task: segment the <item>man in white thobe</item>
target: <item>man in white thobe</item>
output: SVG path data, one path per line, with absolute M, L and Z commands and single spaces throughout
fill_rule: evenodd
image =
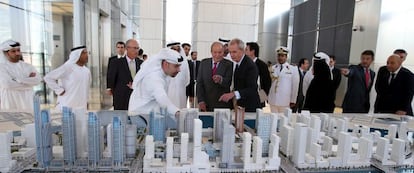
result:
M 71 108 L 75 116 L 76 126 L 76 135 L 78 139 L 87 139 L 87 118 L 86 114 L 87 108 L 87 103 L 89 95 L 89 88 L 91 81 L 91 77 L 90 70 L 85 66 L 88 61 L 88 52 L 85 46 L 80 46 L 72 49 L 68 59 L 63 65 L 52 71 L 47 74 L 44 78 L 44 80 L 51 89 L 58 95 L 57 104 L 57 108 L 61 110 L 63 107 L 67 107 Z M 77 155 L 81 157 L 87 157 L 87 140 L 77 140 Z
M 186 108 L 187 106 L 186 88 L 189 83 L 190 83 L 190 79 L 189 66 L 187 61 L 183 61 L 181 64 L 180 69 L 180 73 L 178 73 L 176 77 L 172 78 L 170 78 L 170 80 L 168 88 L 168 96 L 173 103 L 179 108 Z M 186 57 L 182 47 L 181 47 L 179 42 L 174 42 L 167 44 L 167 47 L 178 52 L 182 58 Z
M 166 108 L 169 115 L 179 115 L 179 108 L 175 105 L 174 105 L 172 100 L 168 98 L 167 91 L 169 84 L 170 79 L 175 77 L 179 75 L 181 63 L 186 62 L 177 52 L 167 48 L 163 48 L 158 54 L 151 57 L 141 65 L 141 69 L 134 78 L 132 88 L 133 86 L 133 91 L 130 98 L 128 111 L 130 115 L 148 115 L 152 111 L 158 112 L 162 108 Z
M 63 106 L 72 108 L 73 109 L 80 109 L 87 110 L 87 103 L 89 95 L 89 86 L 91 81 L 91 77 L 90 70 L 85 66 L 88 61 L 88 52 L 85 46 L 82 46 L 71 49 L 70 57 L 65 64 L 50 72 L 44 77 L 44 81 L 47 83 L 48 87 L 52 89 L 58 96 L 57 103 L 57 107 L 61 109 Z
M 283 113 L 286 108 L 290 108 L 295 106 L 296 102 L 299 84 L 300 79 L 299 74 L 297 67 L 291 65 L 287 62 L 287 58 L 288 50 L 286 47 L 281 47 L 276 49 L 278 64 L 274 65 L 272 68 L 271 76 L 273 80 L 271 87 L 269 91 L 268 102 L 270 104 L 271 112 L 276 113 Z
M 32 112 L 33 108 L 33 98 L 34 94 L 33 90 L 33 86 L 40 84 L 41 80 L 40 76 L 34 67 L 30 64 L 21 61 L 20 43 L 12 40 L 7 40 L 1 44 L 2 55 L 0 58 L 0 76 L 0 110 L 18 110 L 23 111 Z

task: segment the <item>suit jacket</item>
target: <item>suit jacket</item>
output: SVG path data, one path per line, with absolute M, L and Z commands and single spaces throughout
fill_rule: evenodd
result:
M 241 61 L 239 67 L 235 69 L 234 74 L 234 90 L 239 92 L 241 97 L 241 98 L 237 100 L 238 107 L 239 106 L 244 107 L 246 112 L 256 112 L 256 109 L 261 107 L 257 88 L 258 88 L 257 82 L 258 76 L 258 71 L 257 67 L 253 61 L 248 57 L 244 56 Z
M 197 59 L 195 67 L 194 64 L 192 60 L 188 60 L 189 69 L 190 75 L 190 82 L 188 86 L 186 88 L 186 96 L 194 97 L 195 96 L 194 89 L 195 82 L 193 81 L 197 79 L 198 71 L 200 65 L 200 61 L 198 60 Z
M 109 83 L 110 77 L 112 74 L 109 73 L 112 72 L 111 68 L 113 68 L 113 61 L 119 58 L 118 57 L 117 55 L 110 57 L 108 60 L 108 64 L 107 69 L 108 67 L 107 72 L 107 79 L 106 77 L 107 82 L 106 80 L 107 85 L 107 89 L 110 89 L 109 84 L 110 86 L 110 81 Z
M 342 107 L 344 113 L 368 113 L 370 108 L 370 92 L 373 85 L 375 74 L 374 70 L 369 69 L 370 77 L 370 81 L 368 86 L 366 86 L 365 72 L 364 68 L 360 65 L 350 65 L 349 68 L 349 73 L 344 77 L 348 77 L 347 91 L 344 98 Z
M 406 111 L 408 115 L 413 115 L 411 104 L 414 92 L 414 80 L 413 73 L 407 69 L 403 67 L 401 67 L 400 71 L 396 74 L 395 78 L 389 85 L 388 82 L 390 77 L 390 73 L 385 66 L 384 66 L 379 69 L 377 78 L 375 86 L 377 92 L 377 96 L 374 107 L 374 113 L 394 113 L 399 110 Z
M 257 58 L 255 62 L 256 65 L 258 69 L 260 80 L 260 89 L 262 89 L 267 93 L 265 94 L 269 94 L 269 92 L 271 85 L 271 79 L 269 70 L 267 64 L 258 58 Z
M 112 68 L 109 68 L 108 75 L 108 88 L 111 88 L 113 95 L 113 105 L 115 110 L 128 110 L 129 99 L 132 92 L 132 88 L 131 90 L 127 85 L 128 83 L 133 82 L 133 79 L 130 72 L 127 59 L 124 57 L 122 58 L 113 60 L 111 63 Z M 138 72 L 143 61 L 137 58 L 135 58 L 136 68 L 136 72 Z
M 230 108 L 232 103 L 218 102 L 219 99 L 222 94 L 230 92 L 230 88 L 233 72 L 233 64 L 231 61 L 224 59 L 219 63 L 216 72 L 217 75 L 221 75 L 223 78 L 221 84 L 214 83 L 212 79 L 212 69 L 213 67 L 212 62 L 212 58 L 208 58 L 201 61 L 199 68 L 197 79 L 197 92 L 198 102 L 205 102 L 207 106 L 207 111 L 212 111 L 216 108 Z

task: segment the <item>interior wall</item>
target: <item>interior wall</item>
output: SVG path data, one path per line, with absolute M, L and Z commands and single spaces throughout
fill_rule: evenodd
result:
M 376 52 L 377 39 L 380 20 L 381 0 L 362 0 L 364 1 L 359 1 L 355 3 L 355 11 L 353 24 L 353 28 L 359 27 L 359 29 L 353 29 L 352 36 L 350 54 L 349 60 L 349 64 L 358 64 L 360 61 L 360 54 L 365 50 L 372 50 Z M 378 61 L 378 56 L 376 56 L 376 61 Z
M 250 0 L 248 1 L 242 0 L 224 1 L 216 0 L 193 0 L 193 32 L 192 41 L 193 49 L 198 51 L 199 60 L 207 57 L 211 57 L 210 50 L 211 43 L 218 40 L 218 38 L 223 37 L 231 39 L 234 38 L 241 38 L 244 42 L 257 41 L 258 14 L 259 6 L 259 0 Z
M 414 1 L 408 0 L 382 0 L 380 20 L 378 32 L 378 37 L 376 47 L 377 54 L 375 64 L 376 67 L 378 67 L 386 64 L 386 61 L 389 55 L 396 49 L 405 49 L 408 54 L 407 58 L 403 65 L 408 68 L 412 71 L 414 70 L 414 58 L 411 58 L 414 53 L 414 23 L 411 16 L 414 16 Z
M 157 53 L 163 46 L 164 48 L 163 42 L 165 42 L 165 38 L 164 29 L 165 27 L 164 18 L 165 8 L 164 10 L 165 0 L 140 0 L 139 16 L 140 20 L 139 21 L 139 25 L 140 27 L 138 32 L 140 45 L 143 48 L 144 52 L 150 56 Z
M 51 67 L 53 69 L 57 68 L 59 66 L 64 63 L 65 59 L 65 46 L 64 37 L 65 39 L 64 32 L 64 27 L 63 16 L 61 15 L 54 14 L 53 17 L 53 38 L 54 36 L 53 46 L 54 52 L 52 56 Z

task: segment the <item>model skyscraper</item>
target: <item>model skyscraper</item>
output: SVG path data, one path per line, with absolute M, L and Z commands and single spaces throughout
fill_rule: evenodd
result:
M 72 165 L 74 164 L 76 159 L 77 159 L 76 140 L 77 142 L 76 133 L 76 127 L 74 114 L 72 112 L 71 108 L 65 107 L 63 107 L 62 116 L 62 123 L 63 143 L 63 155 L 65 164 Z

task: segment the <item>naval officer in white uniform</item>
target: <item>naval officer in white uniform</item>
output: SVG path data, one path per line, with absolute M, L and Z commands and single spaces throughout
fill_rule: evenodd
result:
M 287 58 L 288 50 L 286 47 L 280 47 L 276 49 L 278 63 L 273 66 L 272 67 L 271 75 L 272 79 L 272 84 L 269 92 L 268 101 L 269 105 L 270 103 L 271 112 L 276 113 L 284 113 L 285 108 L 294 107 L 296 103 L 297 96 L 300 78 L 299 77 L 299 73 L 297 67 L 291 65 L 287 62 Z

